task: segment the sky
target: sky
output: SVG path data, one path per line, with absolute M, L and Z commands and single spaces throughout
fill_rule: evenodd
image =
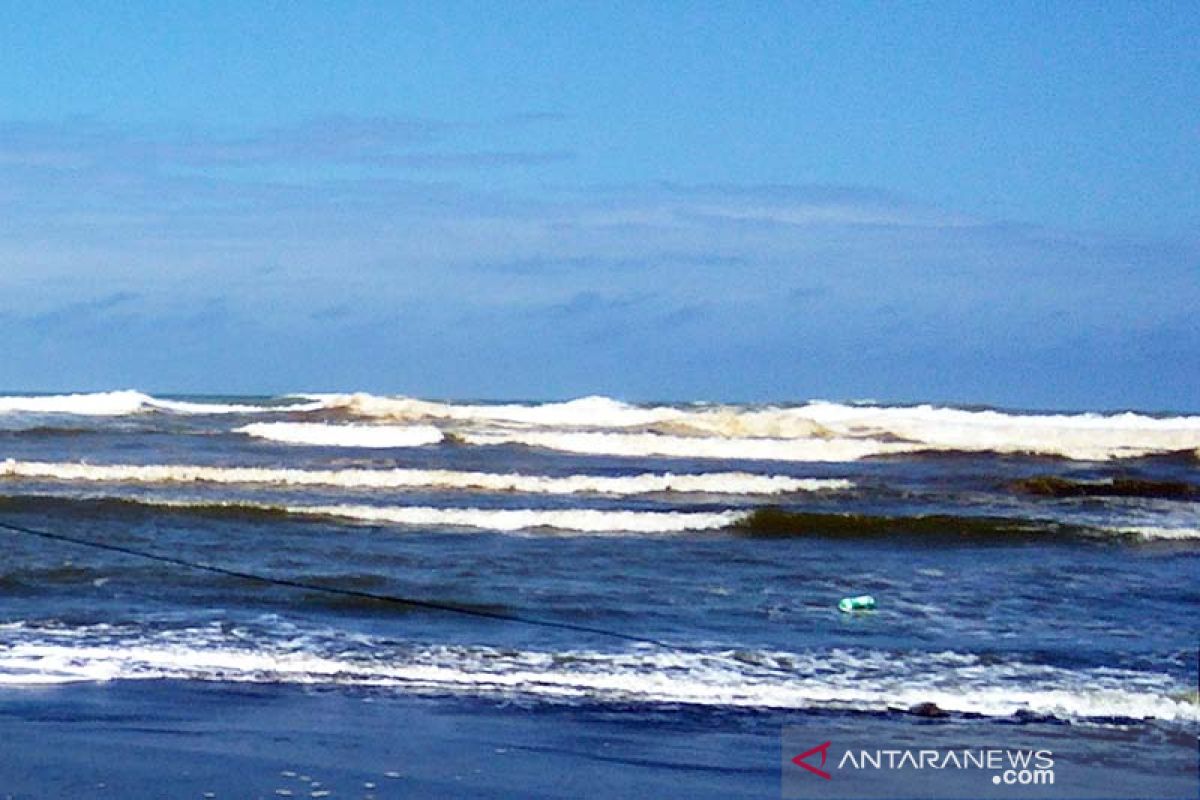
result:
M 1020 408 L 1200 411 L 1200 17 L 1189 3 L 696 3 L 20 2 L 0 0 L 0 353 L 0 389 L 30 391 L 137 389 L 181 394 L 357 390 L 443 398 L 550 399 L 602 394 L 629 400 L 802 401 L 811 398 L 1001 405 Z

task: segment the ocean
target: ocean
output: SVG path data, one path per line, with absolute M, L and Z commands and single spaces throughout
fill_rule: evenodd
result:
M 0 717 L 33 723 L 106 697 L 137 696 L 136 720 L 106 724 L 148 730 L 179 697 L 203 697 L 211 709 L 240 709 L 246 694 L 289 698 L 291 733 L 305 731 L 303 708 L 345 703 L 338 720 L 369 712 L 384 732 L 390 708 L 455 719 L 455 736 L 510 755 L 525 748 L 524 767 L 505 767 L 502 795 L 555 796 L 537 762 L 585 770 L 596 793 L 686 797 L 779 796 L 781 732 L 798 725 L 864 742 L 882 735 L 922 743 L 1050 738 L 1065 755 L 1059 775 L 1070 786 L 1070 764 L 1108 763 L 1117 778 L 1075 786 L 1085 796 L 1131 785 L 1144 796 L 1196 796 L 1190 772 L 1163 772 L 1163 763 L 1196 762 L 1200 584 L 1200 416 L 1140 413 L 1059 413 L 815 401 L 785 405 L 629 404 L 602 397 L 539 403 L 446 402 L 361 394 L 264 397 L 160 397 L 124 392 L 0 398 L 0 523 L 118 548 L 103 550 L 10 529 L 0 530 Z M 40 779 L 21 773 L 11 756 L 0 758 L 0 781 L 37 797 Z M 933 796 L 932 777 L 913 774 L 898 783 L 897 796 Z M 875 610 L 841 613 L 840 598 L 871 594 Z M 275 773 L 247 797 L 281 792 Z M 367 792 L 404 794 L 400 777 Z M 427 793 L 455 795 L 455 784 L 427 784 Z M 429 756 L 423 776 L 435 782 L 438 760 Z M 1130 748 L 1153 757 L 1121 761 Z

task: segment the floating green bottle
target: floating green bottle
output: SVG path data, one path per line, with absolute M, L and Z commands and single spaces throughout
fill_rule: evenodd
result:
M 838 604 L 839 610 L 843 612 L 867 611 L 874 610 L 876 606 L 876 602 L 873 596 L 869 595 L 859 595 L 861 596 L 848 597 L 841 599 Z

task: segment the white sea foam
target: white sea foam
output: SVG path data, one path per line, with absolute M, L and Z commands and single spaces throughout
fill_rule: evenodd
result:
M 1193 540 L 1200 539 L 1200 528 L 1195 528 L 1148 526 L 1125 526 L 1109 529 L 1118 533 L 1134 535 L 1146 540 Z
M 1079 720 L 1114 717 L 1194 723 L 1200 717 L 1196 702 L 1185 697 L 1186 687 L 1166 675 L 1114 669 L 1073 671 L 1027 663 L 983 663 L 976 656 L 956 653 L 904 654 L 839 650 L 801 653 L 719 651 L 705 654 L 647 650 L 628 652 L 549 652 L 458 646 L 397 646 L 369 640 L 348 648 L 344 638 L 305 636 L 250 643 L 216 625 L 199 629 L 151 634 L 121 633 L 107 627 L 93 635 L 75 630 L 34 630 L 10 627 L 0 631 L 0 684 L 36 684 L 125 679 L 160 679 L 394 687 L 402 691 L 522 697 L 549 702 L 606 702 L 695 705 L 774 709 L 833 709 L 884 712 L 931 702 L 946 711 L 1000 717 L 1026 712 Z
M 324 403 L 317 402 L 259 405 L 228 403 L 203 403 L 188 401 L 169 400 L 161 398 L 151 398 L 148 405 L 151 409 L 183 414 L 202 415 L 243 414 L 266 414 L 286 412 L 303 412 L 316 411 L 324 408 Z
M 993 410 L 966 410 L 928 405 L 908 406 L 852 405 L 821 401 L 792 406 L 754 406 L 710 404 L 639 406 L 596 395 L 570 401 L 535 404 L 465 404 L 428 401 L 402 397 L 382 397 L 362 393 L 341 395 L 306 395 L 302 397 L 363 416 L 404 420 L 437 419 L 492 422 L 513 422 L 546 427 L 604 428 L 644 427 L 669 424 L 701 433 L 730 437 L 800 438 L 832 432 L 841 435 L 864 430 L 882 430 L 913 441 L 927 439 L 928 426 L 958 428 L 960 432 L 1026 433 L 1063 431 L 1114 432 L 1117 436 L 1172 435 L 1200 432 L 1200 417 L 1154 417 L 1133 413 L 1107 414 L 1016 414 Z
M 304 395 L 309 398 L 357 416 L 392 421 L 447 421 L 470 424 L 497 425 L 502 427 L 598 430 L 644 429 L 659 433 L 724 437 L 795 438 L 824 435 L 826 431 L 818 424 L 791 410 L 760 409 L 738 406 L 638 406 L 601 396 L 591 396 L 569 401 L 535 404 L 464 404 L 427 401 L 410 398 L 388 398 L 359 393 L 347 395 Z
M 94 416 L 122 416 L 157 411 L 194 415 L 269 413 L 283 411 L 314 411 L 324 406 L 319 402 L 297 403 L 285 406 L 218 403 L 202 403 L 158 398 L 132 390 L 45 396 L 0 396 L 0 413 L 16 413 Z
M 811 403 L 802 409 L 806 416 L 838 435 L 886 435 L 923 444 L 938 450 L 988 451 L 1004 453 L 1026 452 L 1084 460 L 1104 460 L 1192 449 L 1200 445 L 1200 416 L 1157 418 L 1136 414 L 1019 415 L 993 411 L 972 411 L 924 406 L 898 408 L 849 406 L 831 403 Z
M 447 470 L 392 469 L 388 470 L 350 469 L 329 470 L 181 465 L 109 465 L 16 461 L 10 459 L 0 462 L 0 477 L 106 483 L 187 483 L 254 484 L 277 486 L 321 486 L 374 489 L 434 488 L 555 495 L 596 494 L 621 496 L 654 493 L 682 493 L 739 495 L 775 495 L 787 493 L 847 490 L 854 484 L 841 479 L 806 479 L 735 472 L 696 474 L 647 473 L 627 476 L 572 475 L 557 477 L 536 475 L 484 473 Z
M 502 432 L 458 434 L 463 441 L 476 445 L 516 444 L 582 454 L 636 457 L 659 457 L 808 462 L 845 462 L 858 460 L 870 456 L 914 452 L 925 448 L 919 445 L 880 441 L 872 439 L 775 439 L 753 438 L 685 437 L 648 433 L 610 433 L 604 432 L 508 431 Z
M 59 395 L 51 396 L 10 396 L 0 397 L 0 413 L 67 414 L 90 416 L 118 416 L 137 413 L 146 410 L 152 398 L 136 391 L 114 391 L 99 393 Z
M 1099 461 L 1170 452 L 1200 452 L 1200 416 L 1153 417 L 1139 414 L 1019 414 L 922 406 L 900 407 L 864 406 L 818 401 L 796 406 L 676 405 L 639 406 L 596 395 L 566 402 L 531 404 L 452 403 L 360 394 L 295 396 L 288 406 L 166 400 L 131 391 L 42 397 L 0 397 L 0 411 L 116 416 L 154 411 L 182 414 L 239 414 L 291 412 L 336 412 L 371 424 L 265 423 L 238 429 L 256 436 L 290 443 L 350 447 L 391 447 L 433 443 L 433 432 L 456 435 L 467 441 L 516 443 L 575 452 L 613 455 L 813 461 L 849 461 L 876 455 L 925 451 L 1027 453 Z
M 672 426 L 679 432 L 701 433 L 724 438 L 765 437 L 810 443 L 825 442 L 833 454 L 843 447 L 849 454 L 858 445 L 869 455 L 876 454 L 868 446 L 873 442 L 880 443 L 879 453 L 919 450 L 1040 454 L 1080 460 L 1106 460 L 1193 449 L 1200 444 L 1200 417 L 1155 418 L 1136 414 L 1022 415 L 991 411 L 969 411 L 929 406 L 905 407 L 864 407 L 818 402 L 795 408 L 747 410 L 725 408 L 689 413 Z
M 537 404 L 460 404 L 356 394 L 309 396 L 312 401 L 371 421 L 432 424 L 471 443 L 514 443 L 586 454 L 803 461 L 849 461 L 877 455 L 926 451 L 1028 453 L 1082 460 L 1105 460 L 1200 449 L 1200 416 L 1159 418 L 1136 414 L 1014 414 L 997 411 L 971 411 L 930 406 L 894 407 L 848 405 L 818 401 L 796 406 L 746 406 L 728 405 L 638 406 L 603 397 L 588 397 L 568 402 Z
M 743 518 L 747 512 L 734 511 L 718 512 L 664 512 L 584 509 L 501 509 L 413 507 L 350 505 L 305 505 L 281 507 L 288 513 L 306 515 L 327 516 L 365 522 L 379 522 L 406 526 L 466 528 L 508 532 L 548 529 L 584 533 L 664 533 L 718 529 L 726 527 Z
M 287 422 L 261 422 L 238 427 L 235 431 L 255 437 L 288 444 L 358 448 L 393 448 L 416 447 L 439 443 L 444 438 L 442 432 L 435 427 L 427 425 L 395 426 L 387 425 L 335 425 L 319 423 Z
M 324 403 L 327 408 L 336 408 L 358 416 L 397 421 L 449 420 L 471 422 L 515 423 L 529 426 L 619 428 L 651 425 L 676 419 L 682 412 L 670 407 L 639 407 L 601 396 L 590 396 L 570 401 L 534 404 L 464 404 L 435 402 L 401 397 L 393 398 L 358 393 L 346 395 L 303 395 L 308 398 Z
M 155 507 L 197 511 L 222 510 L 318 517 L 328 517 L 366 523 L 378 523 L 409 527 L 452 529 L 463 528 L 503 532 L 550 530 L 588 534 L 649 534 L 722 529 L 744 519 L 750 511 L 692 512 L 583 509 L 481 508 L 446 508 L 426 506 L 383 506 L 344 504 L 318 504 L 286 505 L 237 500 L 221 500 L 111 496 L 90 496 L 89 500 L 117 500 Z

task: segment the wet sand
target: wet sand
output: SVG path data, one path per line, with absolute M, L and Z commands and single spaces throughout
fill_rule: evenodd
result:
M 424 697 L 358 688 L 149 680 L 0 688 L 0 799 L 85 798 L 136 800 L 187 798 L 456 798 L 751 798 L 780 797 L 869 798 L 983 797 L 1007 798 L 1192 798 L 1197 788 L 1194 734 L 1137 724 L 1080 727 L 1055 721 L 1029 723 L 972 718 L 924 718 L 911 714 L 866 715 L 831 712 L 743 712 L 681 706 L 659 708 L 512 702 L 466 697 Z M 790 756 L 826 739 L 835 742 L 829 770 L 848 749 L 1029 747 L 1053 749 L 1057 781 L 1055 787 L 997 787 L 980 771 L 836 773 L 834 781 L 818 781 L 789 765 Z
M 626 713 L 559 707 L 531 709 L 485 701 L 399 697 L 291 687 L 149 681 L 0 690 L 0 798 L 254 798 L 531 797 L 761 797 L 778 795 L 778 726 L 763 720 L 761 747 L 745 748 L 747 731 L 676 731 L 670 714 L 655 722 Z

